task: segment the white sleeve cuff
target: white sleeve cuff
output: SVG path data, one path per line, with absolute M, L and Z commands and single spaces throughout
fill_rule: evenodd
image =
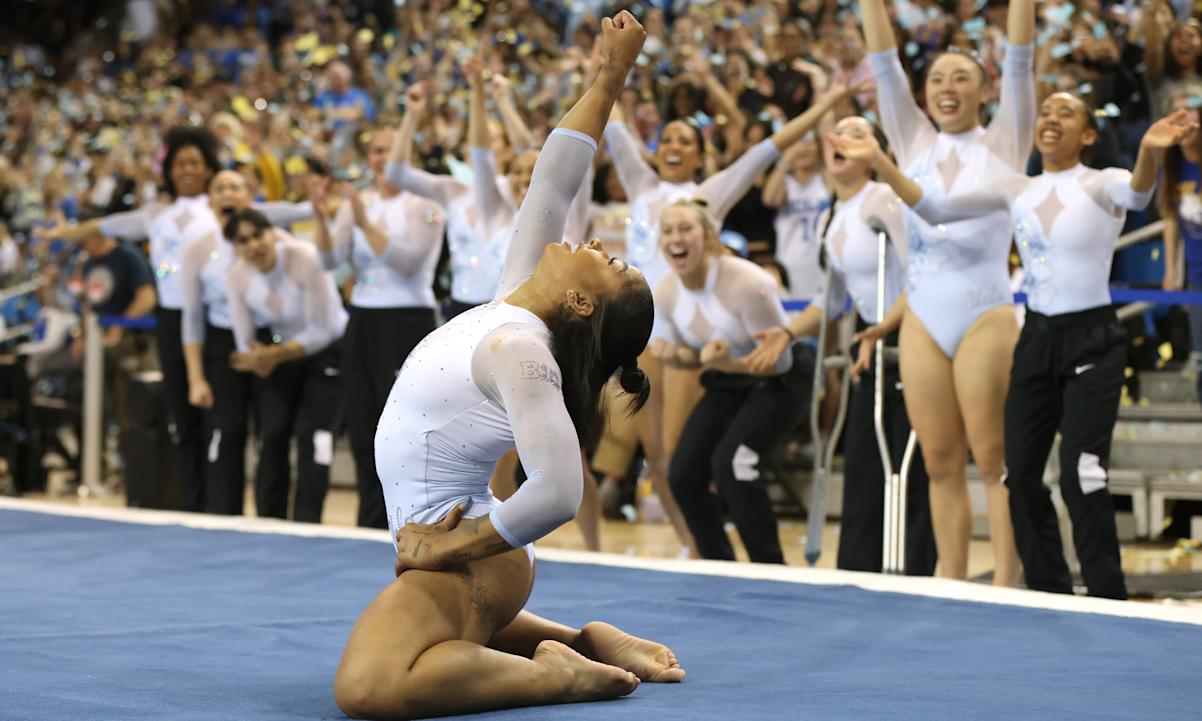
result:
M 595 154 L 598 146 L 597 141 L 587 134 L 574 130 L 563 128 L 556 128 L 552 131 L 551 136 L 558 135 L 562 135 L 573 138 L 582 142 L 589 146 Z

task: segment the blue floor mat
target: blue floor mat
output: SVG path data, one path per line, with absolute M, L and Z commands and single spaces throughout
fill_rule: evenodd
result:
M 1196 721 L 1202 717 L 1202 627 L 866 591 L 852 587 L 806 585 L 540 561 L 531 611 L 572 625 L 598 618 L 672 645 L 689 674 L 684 685 L 646 685 L 617 702 L 503 711 L 471 718 L 594 720 L 746 719 L 1023 721 L 1037 719 Z M 340 718 L 330 687 L 343 645 L 359 612 L 392 577 L 392 550 L 383 543 L 132 524 L 0 509 L 0 719 L 16 721 L 182 719 L 233 721 Z

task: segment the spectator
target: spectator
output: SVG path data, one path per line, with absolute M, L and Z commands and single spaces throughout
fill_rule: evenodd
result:
M 370 96 L 363 89 L 353 86 L 351 70 L 346 64 L 340 61 L 335 61 L 328 66 L 325 73 L 326 90 L 319 94 L 314 105 L 322 111 L 327 123 L 336 129 L 374 122 L 376 115 L 376 108 Z
M 1162 286 L 1166 290 L 1202 290 L 1202 158 L 1202 133 L 1196 130 L 1167 152 L 1161 197 L 1161 209 L 1164 220 L 1165 268 Z M 1202 306 L 1187 306 L 1190 327 L 1191 347 L 1190 367 L 1197 373 L 1199 401 L 1202 401 L 1202 357 Z M 1199 122 L 1199 109 L 1202 105 L 1202 97 L 1186 93 L 1175 96 L 1171 102 L 1171 110 L 1187 110 L 1193 122 Z
M 1165 115 L 1174 96 L 1187 91 L 1202 96 L 1202 23 L 1192 18 L 1182 21 L 1171 21 L 1172 13 L 1165 0 L 1152 0 L 1146 10 L 1145 25 L 1145 51 L 1146 69 L 1153 101 L 1152 111 L 1155 116 Z
M 115 316 L 125 319 L 141 318 L 153 313 L 157 304 L 157 295 L 150 267 L 143 253 L 135 247 L 95 232 L 82 239 L 81 244 L 87 257 L 82 270 L 84 292 L 82 302 L 84 313 L 93 312 L 102 317 Z M 104 394 L 106 421 L 123 431 L 127 424 L 125 401 L 127 384 L 131 374 L 154 367 L 153 351 L 150 334 L 141 330 L 126 330 L 121 324 L 113 323 L 104 329 L 103 345 L 105 349 L 105 385 L 110 390 Z M 83 358 L 86 341 L 86 323 L 72 346 L 72 354 L 77 361 Z M 110 447 L 110 468 L 117 465 L 111 454 L 117 449 Z

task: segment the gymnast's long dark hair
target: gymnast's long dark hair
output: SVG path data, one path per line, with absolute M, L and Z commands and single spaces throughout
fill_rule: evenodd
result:
M 650 393 L 650 381 L 638 365 L 637 358 L 645 348 L 650 337 L 654 316 L 652 293 L 645 279 L 639 276 L 626 281 L 616 292 L 595 297 L 593 313 L 587 317 L 580 316 L 565 302 L 561 305 L 559 317 L 548 324 L 552 337 L 552 352 L 560 368 L 565 406 L 582 443 L 590 440 L 597 426 L 602 391 L 609 378 L 618 373 L 622 390 L 630 397 L 627 407 L 628 415 L 637 412 L 645 403 Z

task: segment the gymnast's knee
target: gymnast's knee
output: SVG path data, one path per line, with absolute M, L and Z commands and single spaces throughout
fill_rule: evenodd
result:
M 369 682 L 361 678 L 347 678 L 351 676 L 340 669 L 335 679 L 334 688 L 335 702 L 345 715 L 354 719 L 370 719 L 377 718 L 375 712 L 379 707 L 375 692 Z
M 419 717 L 420 712 L 410 700 L 415 690 L 408 688 L 408 673 L 402 670 L 400 678 L 383 678 L 377 673 L 346 670 L 346 659 L 335 676 L 334 693 L 336 703 L 345 715 L 354 719 L 409 719 Z

